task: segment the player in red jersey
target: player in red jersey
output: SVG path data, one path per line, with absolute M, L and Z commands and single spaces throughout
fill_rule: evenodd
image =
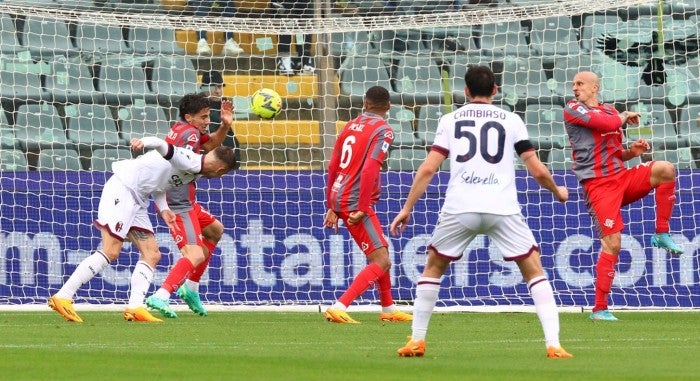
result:
M 338 218 L 343 220 L 352 237 L 367 257 L 369 264 L 359 272 L 347 290 L 323 315 L 329 321 L 339 323 L 359 323 L 347 314 L 346 308 L 373 284 L 378 286 L 382 308 L 380 319 L 384 321 L 412 321 L 412 316 L 397 309 L 394 304 L 391 289 L 390 261 L 387 242 L 383 234 L 381 225 L 373 208 L 380 196 L 380 170 L 394 137 L 394 132 L 384 119 L 390 107 L 390 98 L 387 90 L 379 86 L 373 86 L 366 91 L 364 103 L 364 112 L 356 118 L 348 122 L 338 136 L 328 168 L 327 201 L 328 210 L 324 219 L 324 226 L 338 230 Z
M 669 233 L 669 222 L 675 202 L 675 167 L 668 161 L 653 161 L 643 163 L 631 168 L 626 168 L 623 162 L 639 156 L 651 147 L 645 139 L 636 140 L 626 149 L 622 146 L 623 133 L 622 126 L 626 123 L 639 124 L 639 113 L 626 111 L 620 114 L 613 106 L 599 102 L 598 95 L 600 84 L 597 75 L 592 72 L 580 72 L 573 78 L 573 90 L 575 98 L 567 103 L 564 111 L 565 125 L 571 144 L 574 163 L 572 167 L 583 189 L 586 202 L 595 227 L 601 239 L 602 249 L 596 264 L 595 303 L 590 319 L 609 321 L 619 320 L 608 310 L 607 300 L 615 274 L 615 268 L 621 248 L 621 232 L 624 227 L 620 208 L 644 197 L 654 189 L 657 213 L 656 220 L 656 234 L 651 237 L 651 245 L 664 249 L 672 254 L 679 255 L 684 251 L 674 242 Z
M 178 230 L 171 230 L 171 234 L 183 255 L 171 269 L 164 282 L 155 294 L 146 299 L 146 303 L 149 307 L 159 310 L 165 317 L 174 318 L 178 316 L 169 305 L 169 298 L 175 290 L 192 311 L 202 316 L 206 316 L 207 312 L 202 305 L 198 290 L 199 282 L 209 263 L 212 254 L 224 231 L 223 224 L 219 221 L 197 202 L 195 197 L 196 189 L 195 183 L 191 183 L 188 187 L 180 187 L 168 192 L 168 202 L 172 210 L 176 213 Z M 181 120 L 174 124 L 168 134 L 166 141 L 174 146 L 186 148 L 198 153 L 210 151 L 221 145 L 231 127 L 233 115 L 233 107 L 231 101 L 227 100 L 222 101 L 221 112 L 221 123 L 218 129 L 209 136 L 208 129 L 210 122 L 210 105 L 208 97 L 202 94 L 186 94 L 179 103 L 179 112 Z

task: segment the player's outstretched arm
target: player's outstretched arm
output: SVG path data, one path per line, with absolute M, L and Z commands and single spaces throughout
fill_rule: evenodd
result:
M 568 189 L 563 186 L 557 186 L 550 172 L 544 164 L 538 158 L 534 150 L 529 150 L 521 154 L 520 157 L 525 164 L 527 169 L 539 185 L 553 193 L 553 195 L 557 198 L 559 202 L 564 202 L 568 200 Z
M 390 226 L 390 231 L 392 235 L 397 235 L 404 231 L 410 219 L 410 214 L 415 204 L 422 196 L 425 192 L 434 175 L 444 160 L 445 156 L 435 151 L 431 151 L 418 169 L 415 176 L 409 193 L 402 209 L 392 222 Z

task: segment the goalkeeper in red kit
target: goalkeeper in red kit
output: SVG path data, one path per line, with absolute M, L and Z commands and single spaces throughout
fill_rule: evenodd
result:
M 391 290 L 390 260 L 386 240 L 383 234 L 381 225 L 373 207 L 380 195 L 380 172 L 382 163 L 394 138 L 394 132 L 384 119 L 390 107 L 390 93 L 383 87 L 373 86 L 366 91 L 364 102 L 364 111 L 360 116 L 348 122 L 338 136 L 328 168 L 328 180 L 326 193 L 328 210 L 324 219 L 324 227 L 333 228 L 337 232 L 339 218 L 343 221 L 353 239 L 367 257 L 369 264 L 359 272 L 346 291 L 323 315 L 328 321 L 338 323 L 359 323 L 347 314 L 346 308 L 372 285 L 376 285 L 379 292 L 382 309 L 380 319 L 384 321 L 412 321 L 412 316 L 397 309 L 393 301 Z
M 642 198 L 655 189 L 656 214 L 656 233 L 650 239 L 650 245 L 661 248 L 674 255 L 683 254 L 682 248 L 674 242 L 669 233 L 669 222 L 675 202 L 675 167 L 668 161 L 652 161 L 643 163 L 631 168 L 626 168 L 623 162 L 639 156 L 650 148 L 646 139 L 635 140 L 626 150 L 622 145 L 623 133 L 622 126 L 626 123 L 635 124 L 639 123 L 639 113 L 625 111 L 621 114 L 612 106 L 598 101 L 600 85 L 598 76 L 592 72 L 580 72 L 573 78 L 573 90 L 575 98 L 568 102 L 564 110 L 565 126 L 571 144 L 573 159 L 572 169 L 582 186 L 586 204 L 597 232 L 601 240 L 602 250 L 596 263 L 595 304 L 590 320 L 614 321 L 618 320 L 608 309 L 608 298 L 615 273 L 614 267 L 617 262 L 621 248 L 621 232 L 624 227 L 620 208 Z

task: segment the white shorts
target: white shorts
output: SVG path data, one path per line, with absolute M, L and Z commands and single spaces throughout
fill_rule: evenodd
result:
M 529 256 L 535 250 L 539 250 L 531 230 L 521 214 L 509 215 L 501 215 L 478 213 L 449 214 L 442 212 L 432 236 L 428 243 L 441 257 L 451 260 L 457 260 L 461 257 L 473 239 L 480 234 L 486 234 L 497 247 L 505 260 L 515 260 Z
M 136 200 L 130 190 L 126 187 L 114 175 L 105 183 L 100 200 L 98 210 L 98 216 L 94 223 L 101 227 L 106 227 L 109 231 L 111 235 L 123 241 L 131 229 L 139 230 L 153 234 L 153 227 L 146 208 L 142 207 Z

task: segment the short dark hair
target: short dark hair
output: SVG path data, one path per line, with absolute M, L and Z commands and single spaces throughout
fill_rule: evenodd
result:
M 366 92 L 365 96 L 365 100 L 371 103 L 372 105 L 380 107 L 384 107 L 388 105 L 390 101 L 390 95 L 388 90 L 383 87 L 379 86 L 371 86 Z
M 228 146 L 220 145 L 213 150 L 216 158 L 220 161 L 226 165 L 229 170 L 237 170 L 240 166 L 235 150 L 238 148 L 233 148 Z
M 493 93 L 493 89 L 495 85 L 495 76 L 492 70 L 488 66 L 470 65 L 465 75 L 465 83 L 468 90 L 472 97 L 491 97 Z
M 184 119 L 185 115 L 188 114 L 193 115 L 198 113 L 202 110 L 206 108 L 210 108 L 210 105 L 208 97 L 200 93 L 191 93 L 183 96 L 179 103 L 179 116 Z

